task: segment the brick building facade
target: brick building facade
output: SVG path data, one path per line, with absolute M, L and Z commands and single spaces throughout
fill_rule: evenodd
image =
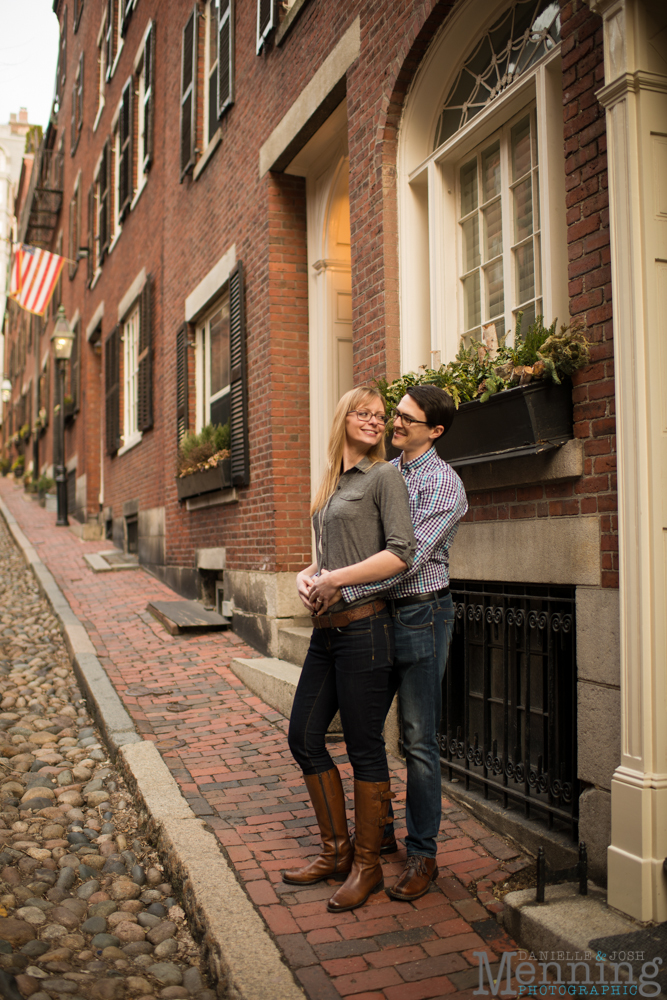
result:
M 82 532 L 102 531 L 187 597 L 220 589 L 234 605 L 234 628 L 266 654 L 280 655 L 282 631 L 307 624 L 294 594 L 293 575 L 310 557 L 309 499 L 322 467 L 327 430 L 336 400 L 351 384 L 414 369 L 436 351 L 449 360 L 462 337 L 491 319 L 511 331 L 518 311 L 550 321 L 582 318 L 592 345 L 592 364 L 573 377 L 573 436 L 561 449 L 461 467 L 471 506 L 452 553 L 452 579 L 498 594 L 523 593 L 524 600 L 569 600 L 574 623 L 572 727 L 579 727 L 572 774 L 547 775 L 552 806 L 555 777 L 579 790 L 579 834 L 587 840 L 596 877 L 604 878 L 613 774 L 620 761 L 619 579 L 613 314 L 605 109 L 596 96 L 606 81 L 602 22 L 611 4 L 580 0 L 491 0 L 480 21 L 478 0 L 408 0 L 396 6 L 372 0 L 325 7 L 319 0 L 253 5 L 224 0 L 164 5 L 152 0 L 56 3 L 62 36 L 56 103 L 21 220 L 21 239 L 63 251 L 71 260 L 58 296 L 77 332 L 67 408 L 66 456 L 75 518 Z M 16 434 L 21 406 L 36 420 L 54 366 L 48 360 L 52 316 L 29 323 L 12 306 L 6 323 L 7 355 L 20 340 L 5 421 L 5 445 Z M 225 481 L 179 501 L 175 474 L 178 443 L 184 431 L 231 419 L 231 469 Z M 52 420 L 46 420 L 30 458 L 41 472 L 52 468 Z

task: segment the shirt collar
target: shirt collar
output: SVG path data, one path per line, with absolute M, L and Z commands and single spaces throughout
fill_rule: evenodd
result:
M 363 473 L 365 473 L 371 468 L 373 464 L 366 454 L 360 460 L 354 467 L 356 469 Z
M 431 446 L 428 450 L 410 462 L 406 462 L 401 453 L 400 464 L 401 469 L 408 471 L 422 470 L 439 460 L 435 446 Z

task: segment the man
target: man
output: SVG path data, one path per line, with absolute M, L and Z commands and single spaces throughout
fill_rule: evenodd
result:
M 448 550 L 468 505 L 462 482 L 453 469 L 436 454 L 435 441 L 450 429 L 456 411 L 452 398 L 440 388 L 422 385 L 409 388 L 393 413 L 394 426 L 392 444 L 403 451 L 395 461 L 407 484 L 417 547 L 412 567 L 388 580 L 364 585 L 336 587 L 335 573 L 322 575 L 309 594 L 313 603 L 320 597 L 325 607 L 342 597 L 347 602 L 367 594 L 386 594 L 394 609 L 395 657 L 392 696 L 398 688 L 407 766 L 406 835 L 407 864 L 397 883 L 387 891 L 395 900 L 416 900 L 426 893 L 438 873 L 436 858 L 441 812 L 441 771 L 437 736 L 441 715 L 441 689 L 454 622 L 454 610 L 449 588 Z M 385 830 L 383 853 L 396 848 L 392 829 Z

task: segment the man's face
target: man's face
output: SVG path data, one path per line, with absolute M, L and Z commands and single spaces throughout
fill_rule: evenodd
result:
M 423 410 L 410 395 L 406 394 L 400 401 L 396 409 L 396 418 L 394 422 L 392 443 L 394 447 L 412 455 L 418 455 L 429 449 L 436 438 L 442 434 L 443 426 L 431 427 L 425 423 L 426 416 Z M 401 413 L 414 419 L 415 423 L 409 423 L 401 419 Z

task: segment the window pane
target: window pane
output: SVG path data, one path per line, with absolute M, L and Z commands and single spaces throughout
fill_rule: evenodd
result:
M 514 190 L 514 242 L 517 243 L 525 239 L 533 233 L 532 190 L 532 182 L 530 176 L 527 179 L 516 186 Z
M 217 0 L 210 0 L 209 7 L 210 20 L 209 31 L 209 68 L 214 66 L 217 61 L 217 39 L 218 17 Z
M 218 127 L 217 111 L 218 101 L 218 72 L 217 65 L 209 79 L 208 117 L 208 141 L 210 142 Z
M 515 250 L 515 259 L 517 290 L 516 294 L 517 302 L 521 304 L 534 297 L 535 293 L 534 260 L 533 244 L 531 240 L 529 243 Z
M 464 296 L 464 326 L 466 330 L 479 325 L 481 320 L 481 304 L 479 272 L 476 272 L 462 281 Z
M 512 162 L 513 180 L 517 180 L 529 171 L 531 167 L 531 148 L 530 119 L 526 117 L 519 122 L 512 128 L 511 137 Z
M 484 210 L 484 220 L 485 260 L 490 260 L 502 253 L 502 217 L 501 202 L 499 198 Z
M 500 149 L 499 142 L 497 142 L 482 153 L 482 165 L 483 199 L 485 202 L 499 194 L 500 190 L 501 177 L 500 172 Z
M 213 316 L 210 322 L 210 396 L 212 397 L 229 385 L 230 377 L 229 328 L 229 306 L 227 301 L 224 306 Z
M 469 271 L 480 265 L 479 236 L 479 226 L 478 215 L 476 214 L 462 224 L 463 242 L 463 272 Z
M 535 321 L 536 315 L 536 305 L 533 301 L 522 309 L 523 314 L 521 328 L 522 338 L 525 340 L 526 335 L 529 328 Z M 541 311 L 541 300 L 538 300 L 538 310 Z M 515 322 L 515 330 L 516 328 L 516 313 L 514 314 Z
M 461 192 L 461 217 L 465 216 L 478 207 L 477 181 L 477 160 L 472 160 L 461 168 L 460 174 Z
M 485 271 L 487 290 L 487 306 L 488 318 L 492 319 L 504 313 L 504 298 L 503 265 L 502 258 L 496 262 L 488 266 Z

